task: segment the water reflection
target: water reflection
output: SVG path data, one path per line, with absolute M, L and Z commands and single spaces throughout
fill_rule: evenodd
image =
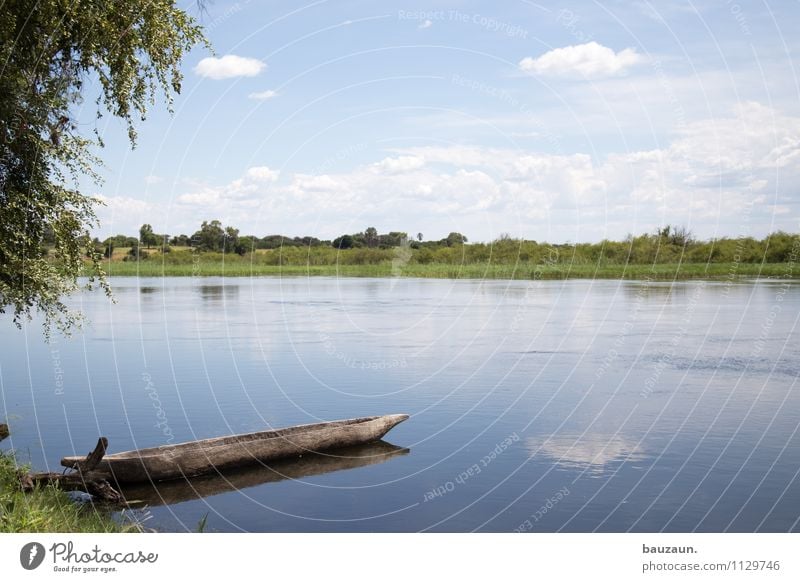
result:
M 217 301 L 234 299 L 238 297 L 239 293 L 239 285 L 232 284 L 226 285 L 210 285 L 200 285 L 199 290 L 201 298 L 205 301 Z
M 582 470 L 592 474 L 601 474 L 617 462 L 641 460 L 645 457 L 645 453 L 641 445 L 634 440 L 619 435 L 599 434 L 589 435 L 556 435 L 548 437 L 529 437 L 524 443 L 531 457 L 544 456 L 555 462 L 561 468 L 572 470 Z
M 688 295 L 689 287 L 685 284 L 675 284 L 667 282 L 635 282 L 629 284 L 623 285 L 622 289 L 627 298 L 635 300 L 662 300 L 666 303 L 670 303 L 679 298 L 683 298 Z

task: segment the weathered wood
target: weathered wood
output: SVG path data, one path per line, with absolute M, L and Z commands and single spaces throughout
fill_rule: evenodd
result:
M 71 468 L 75 469 L 85 474 L 90 472 L 96 468 L 98 464 L 103 458 L 107 450 L 108 445 L 108 441 L 106 437 L 100 437 L 94 450 L 88 454 L 85 458 L 77 460 Z
M 84 475 L 77 473 L 68 473 L 39 472 L 25 474 L 20 477 L 21 488 L 25 491 L 31 491 L 37 487 L 50 484 L 55 485 L 66 491 L 84 491 L 101 500 L 116 503 L 122 501 L 122 497 L 102 476 Z
M 105 480 L 90 481 L 86 483 L 86 492 L 98 499 L 108 502 L 116 504 L 123 502 L 124 500 L 121 494 L 117 491 Z
M 0 441 L 1 441 L 8 437 L 10 434 L 9 428 L 7 424 L 1 423 L 0 424 Z
M 106 455 L 92 468 L 92 474 L 118 484 L 157 481 L 195 476 L 243 467 L 255 463 L 295 457 L 342 447 L 352 446 L 380 440 L 393 427 L 407 419 L 408 415 L 403 414 L 360 418 L 304 425 L 282 429 L 215 438 Z M 66 457 L 61 460 L 61 465 L 72 468 L 79 467 L 83 459 L 78 457 Z
M 104 437 L 100 437 L 94 450 L 88 454 L 85 458 L 77 459 L 71 468 L 76 469 L 74 473 L 61 473 L 45 472 L 31 473 L 21 476 L 20 483 L 23 490 L 30 491 L 38 485 L 54 484 L 64 490 L 73 491 L 83 491 L 99 499 L 114 503 L 122 502 L 122 497 L 108 482 L 103 474 L 93 471 L 103 458 L 108 446 L 108 440 Z
M 294 480 L 381 463 L 409 453 L 409 449 L 396 446 L 384 441 L 372 443 L 328 451 L 328 452 L 305 455 L 301 458 L 280 460 L 264 464 L 260 464 L 221 473 L 213 473 L 195 477 L 169 480 L 156 483 L 135 483 L 118 487 L 127 504 L 152 506 L 169 505 L 203 498 L 285 480 Z

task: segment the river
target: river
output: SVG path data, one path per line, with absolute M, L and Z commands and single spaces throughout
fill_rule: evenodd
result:
M 57 470 L 61 456 L 87 453 L 101 434 L 109 438 L 111 452 L 316 421 L 405 412 L 412 417 L 386 435 L 393 447 L 357 452 L 319 467 L 285 464 L 166 493 L 139 512 L 149 528 L 191 532 L 205 515 L 207 531 L 534 531 L 673 531 L 800 531 L 800 387 L 800 286 L 782 281 L 741 282 L 509 281 L 329 278 L 198 278 L 112 279 L 116 304 L 99 293 L 84 292 L 70 300 L 89 320 L 82 332 L 46 343 L 36 319 L 17 331 L 5 314 L 0 342 L 0 420 L 7 418 L 13 435 L 1 444 L 39 469 Z

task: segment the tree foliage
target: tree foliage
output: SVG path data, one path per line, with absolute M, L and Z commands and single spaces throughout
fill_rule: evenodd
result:
M 96 104 L 98 118 L 107 112 L 125 121 L 132 146 L 136 137 L 134 123 L 143 117 L 158 93 L 163 93 L 169 105 L 181 86 L 180 61 L 193 45 L 204 40 L 199 26 L 171 0 L 128 0 L 124 2 L 98 2 L 94 0 L 6 0 L 0 12 L 0 312 L 12 311 L 17 326 L 36 309 L 44 314 L 47 332 L 54 323 L 65 332 L 78 320 L 61 299 L 77 289 L 85 253 L 89 255 L 89 284 L 98 283 L 108 292 L 100 257 L 88 234 L 97 223 L 94 209 L 98 201 L 81 193 L 76 186 L 82 175 L 99 180 L 94 168 L 99 161 L 90 154 L 90 146 L 103 144 L 98 133 L 87 137 L 77 131 L 76 109 L 82 104 L 85 85 L 97 83 L 98 93 Z
M 334 248 L 342 250 L 353 248 L 356 244 L 354 237 L 348 234 L 345 234 L 333 240 L 332 245 Z
M 368 227 L 364 232 L 364 241 L 367 246 L 371 248 L 378 246 L 379 240 L 378 230 L 374 227 Z
M 451 246 L 461 245 L 469 241 L 468 240 L 467 237 L 457 232 L 451 232 L 446 238 L 440 241 L 450 247 Z
M 141 244 L 149 248 L 159 243 L 159 235 L 155 234 L 151 225 L 149 224 L 144 224 L 140 227 L 139 236 L 140 245 Z
M 235 253 L 241 255 L 245 254 L 249 250 L 246 243 L 240 243 L 239 238 L 239 230 L 229 226 L 225 228 L 219 220 L 203 221 L 200 229 L 191 238 L 192 246 L 200 250 L 227 253 Z
M 464 266 L 480 264 L 514 266 L 518 273 L 535 273 L 544 265 L 561 265 L 565 267 L 592 265 L 599 269 L 615 265 L 643 266 L 726 263 L 731 265 L 728 276 L 737 272 L 739 264 L 785 263 L 788 275 L 800 256 L 800 235 L 777 231 L 761 239 L 745 237 L 698 240 L 687 227 L 667 225 L 636 236 L 631 235 L 620 241 L 604 240 L 594 243 L 566 243 L 554 244 L 502 234 L 492 242 L 467 243 L 465 235 L 455 232 L 439 240 L 409 240 L 406 233 L 398 231 L 378 235 L 378 246 L 370 248 L 367 243 L 367 231 L 343 235 L 331 241 L 322 241 L 310 236 L 303 237 L 238 235 L 238 229 L 223 226 L 220 221 L 206 221 L 198 232 L 191 237 L 180 235 L 171 238 L 171 244 L 205 252 L 207 256 L 199 259 L 195 252 L 172 252 L 169 257 L 162 257 L 163 264 L 188 266 L 187 272 L 195 272 L 197 260 L 209 265 L 228 260 L 224 253 L 246 254 L 248 267 L 275 266 L 390 265 L 405 264 Z M 137 248 L 138 238 L 118 235 L 104 242 L 131 248 L 125 261 L 148 260 L 148 251 Z M 237 264 L 237 257 L 231 257 L 231 267 Z

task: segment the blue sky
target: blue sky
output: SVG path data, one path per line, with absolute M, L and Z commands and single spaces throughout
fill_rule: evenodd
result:
M 139 128 L 139 145 L 131 152 L 123 126 L 109 117 L 103 120 L 105 183 L 88 189 L 105 200 L 99 234 L 133 233 L 146 221 L 158 232 L 191 234 L 203 219 L 219 219 L 249 234 L 313 235 L 324 239 L 374 226 L 380 231 L 401 230 L 436 240 L 457 229 L 473 240 L 491 240 L 502 234 L 555 242 L 617 239 L 670 223 L 687 226 L 700 237 L 762 235 L 778 229 L 800 232 L 800 86 L 796 56 L 800 6 L 794 2 L 699 1 L 625 2 L 309 2 L 215 1 L 200 18 L 215 51 L 195 50 L 184 59 L 184 84 L 171 116 L 160 102 Z M 185 9 L 198 14 L 194 0 Z

